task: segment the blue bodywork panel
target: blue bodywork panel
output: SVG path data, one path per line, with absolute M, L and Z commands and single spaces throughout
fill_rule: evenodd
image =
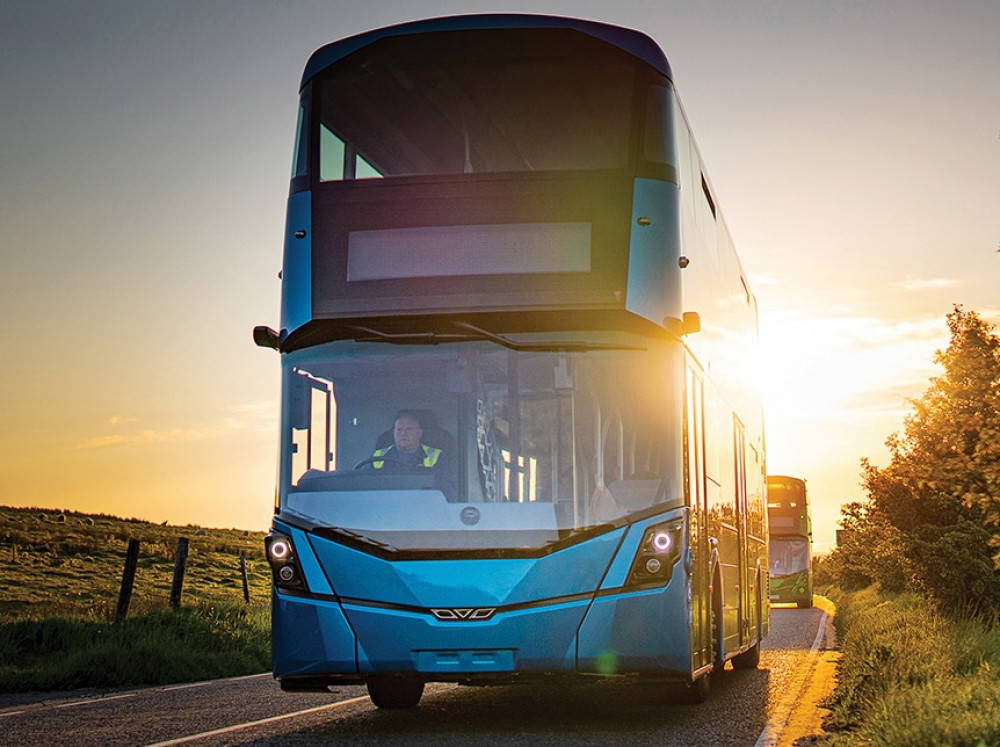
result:
M 273 669 L 275 677 L 333 673 L 348 675 L 357 673 L 355 637 L 339 603 L 331 599 L 319 599 L 294 596 L 274 591 L 272 598 L 272 651 Z
M 644 530 L 663 515 L 632 526 L 625 526 L 540 557 L 434 560 L 394 560 L 369 554 L 276 521 L 274 529 L 291 535 L 309 588 L 309 594 L 274 593 L 274 672 L 277 677 L 325 674 L 349 679 L 375 673 L 417 673 L 432 681 L 508 674 L 614 674 L 624 672 L 651 672 L 683 675 L 689 672 L 690 652 L 686 618 L 687 578 L 679 562 L 667 587 L 637 590 L 623 588 Z M 436 619 L 431 609 L 487 611 L 485 619 Z M 666 631 L 678 631 L 673 641 Z
M 300 529 L 277 524 L 274 527 L 290 535 L 296 548 L 298 561 L 308 589 L 313 595 L 331 596 L 335 593 L 309 542 L 307 534 Z
M 666 673 L 690 671 L 690 626 L 686 577 L 677 567 L 669 584 L 663 588 L 628 594 L 603 596 L 596 599 L 579 631 L 579 671 L 600 674 L 614 674 L 622 672 Z
M 667 317 L 681 319 L 683 311 L 680 270 L 678 263 L 680 252 L 680 221 L 677 212 L 679 202 L 677 185 L 671 182 L 653 179 L 637 178 L 634 186 L 628 268 L 626 309 L 661 326 Z
M 524 604 L 547 599 L 593 593 L 599 586 L 620 542 L 625 529 L 620 529 L 539 558 L 427 560 L 390 561 L 311 535 L 311 544 L 336 593 L 342 598 L 378 600 L 379 603 L 422 608 L 504 606 Z
M 421 672 L 426 674 L 456 671 L 455 657 L 475 663 L 474 653 L 481 655 L 476 667 L 464 673 L 479 673 L 484 671 L 575 672 L 575 635 L 588 606 L 589 599 L 499 613 L 489 620 L 478 622 L 441 622 L 424 613 L 409 613 L 390 609 L 344 604 L 345 612 L 357 631 L 359 644 L 358 665 L 361 672 Z M 499 670 L 499 662 L 507 662 L 509 669 Z
M 287 208 L 282 275 L 280 321 L 283 337 L 312 319 L 312 270 L 311 234 L 312 224 L 311 191 L 292 193 L 288 200 Z M 296 233 L 302 233 L 301 237 L 296 237 Z

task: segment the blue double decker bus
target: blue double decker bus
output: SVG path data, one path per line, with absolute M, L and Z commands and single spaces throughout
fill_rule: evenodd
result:
M 432 19 L 374 30 L 319 48 L 304 68 L 284 249 L 280 330 L 256 327 L 255 342 L 280 352 L 282 377 L 279 469 L 275 514 L 266 547 L 273 574 L 273 669 L 284 690 L 322 690 L 335 684 L 364 683 L 377 707 L 415 707 L 428 681 L 489 684 L 584 676 L 632 676 L 681 685 L 686 699 L 704 701 L 714 669 L 756 666 L 769 619 L 763 422 L 752 380 L 756 350 L 756 306 L 676 95 L 668 61 L 654 41 L 637 31 L 583 20 L 531 15 L 483 15 Z

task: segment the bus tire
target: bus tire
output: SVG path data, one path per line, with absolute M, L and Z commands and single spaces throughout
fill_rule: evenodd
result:
M 760 661 L 760 643 L 758 639 L 749 649 L 731 658 L 734 669 L 756 669 Z
M 755 584 L 758 591 L 756 595 L 757 619 L 757 632 L 755 641 L 751 647 L 745 651 L 733 657 L 732 664 L 735 669 L 755 669 L 759 666 L 762 635 L 763 615 L 763 610 L 762 599 L 760 589 L 760 577 L 758 576 Z
M 422 696 L 424 689 L 424 682 L 410 677 L 397 677 L 387 676 L 369 678 L 366 683 L 370 699 L 377 708 L 396 709 L 413 708 L 417 706 Z
M 680 697 L 681 702 L 688 704 L 696 705 L 704 703 L 709 698 L 711 674 L 706 673 L 687 685 Z

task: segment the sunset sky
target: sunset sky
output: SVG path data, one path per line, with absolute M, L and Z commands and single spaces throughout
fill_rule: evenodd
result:
M 948 343 L 945 317 L 955 303 L 1000 322 L 1000 3 L 990 0 L 692 2 L 676 0 L 480 2 L 297 0 L 100 1 L 0 0 L 0 310 L 7 323 L 0 380 L 0 504 L 110 513 L 172 523 L 267 529 L 272 511 L 277 440 L 278 355 L 252 345 L 254 324 L 278 325 L 279 268 L 299 81 L 303 64 L 315 47 L 374 27 L 428 16 L 493 11 L 549 12 L 631 26 L 651 35 L 666 52 L 721 206 L 758 298 L 767 364 L 765 387 L 769 472 L 806 477 L 813 501 L 816 549 L 830 549 L 841 503 L 860 498 L 859 460 L 886 463 L 884 443 L 935 374 L 934 352 Z

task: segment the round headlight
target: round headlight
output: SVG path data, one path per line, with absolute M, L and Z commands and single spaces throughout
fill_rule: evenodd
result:
M 646 560 L 645 565 L 645 571 L 651 575 L 655 575 L 660 572 L 662 567 L 662 563 L 658 559 L 654 557 Z
M 283 560 L 289 557 L 291 553 L 291 549 L 289 543 L 285 540 L 278 539 L 271 543 L 269 550 L 272 559 L 278 561 Z
M 293 580 L 295 576 L 295 569 L 291 566 L 282 566 L 278 571 L 278 575 L 281 580 L 285 582 L 289 582 Z
M 672 545 L 672 537 L 666 532 L 657 532 L 652 539 L 652 544 L 655 550 L 662 552 L 668 551 Z

